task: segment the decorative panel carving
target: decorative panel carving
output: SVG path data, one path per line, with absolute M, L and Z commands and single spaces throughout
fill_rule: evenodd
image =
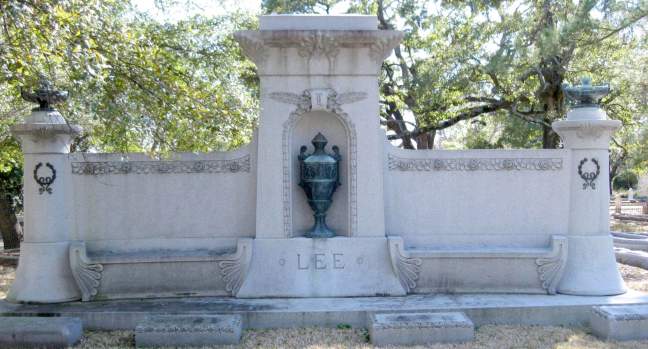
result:
M 237 159 L 225 160 L 205 160 L 183 161 L 115 161 L 93 162 L 72 162 L 72 173 L 76 175 L 108 175 L 131 174 L 174 174 L 197 173 L 229 173 L 250 172 L 250 155 L 246 155 Z
M 389 153 L 388 158 L 388 169 L 394 171 L 519 171 L 523 170 L 548 171 L 556 171 L 563 169 L 563 160 L 559 158 L 463 158 L 441 159 L 419 159 L 401 158 Z

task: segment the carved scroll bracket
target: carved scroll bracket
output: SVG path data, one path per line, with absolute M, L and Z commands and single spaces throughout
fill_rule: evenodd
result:
M 95 296 L 96 296 L 101 282 L 103 267 L 101 264 L 91 262 L 87 255 L 85 243 L 83 242 L 73 242 L 69 248 L 69 259 L 71 271 L 74 278 L 81 293 L 82 298 L 80 299 L 84 302 L 90 301 Z
M 237 249 L 235 253 L 229 256 L 225 256 L 224 259 L 219 261 L 218 265 L 222 279 L 226 282 L 226 291 L 230 293 L 232 296 L 236 296 L 246 277 L 251 263 L 253 243 L 253 239 L 239 239 L 237 245 Z
M 566 263 L 567 257 L 567 245 L 568 241 L 566 237 L 562 236 L 552 236 L 551 246 L 552 250 L 551 255 L 536 259 L 537 270 L 539 279 L 542 283 L 542 287 L 551 295 L 556 294 L 557 287 L 562 277 Z
M 420 258 L 412 258 L 409 253 L 404 248 L 404 243 L 402 238 L 393 236 L 388 236 L 388 244 L 392 267 L 406 293 L 410 293 L 417 287 L 417 283 L 421 269 L 422 261 Z

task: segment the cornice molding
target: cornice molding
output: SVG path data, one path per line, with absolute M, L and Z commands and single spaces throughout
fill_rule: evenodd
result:
M 314 57 L 327 57 L 331 66 L 342 49 L 369 48 L 369 56 L 375 64 L 379 64 L 388 57 L 391 51 L 403 38 L 403 32 L 388 30 L 359 30 L 355 31 L 333 30 L 288 30 L 266 31 L 248 31 L 239 31 L 234 34 L 234 38 L 239 42 L 245 54 L 259 66 L 263 65 L 268 60 L 270 48 L 285 48 L 294 47 L 298 49 L 298 55 L 308 60 Z

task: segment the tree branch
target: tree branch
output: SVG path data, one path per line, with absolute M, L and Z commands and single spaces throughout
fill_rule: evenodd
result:
M 468 120 L 479 116 L 485 114 L 508 108 L 511 106 L 511 103 L 506 101 L 501 101 L 498 103 L 490 104 L 476 107 L 458 114 L 454 117 L 437 123 L 438 124 L 420 127 L 412 131 L 407 131 L 403 134 L 411 138 L 433 131 L 444 129 L 454 125 L 461 121 Z M 390 140 L 402 139 L 397 135 L 391 135 L 387 138 Z

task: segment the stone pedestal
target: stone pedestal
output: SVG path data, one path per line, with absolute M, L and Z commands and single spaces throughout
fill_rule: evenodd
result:
M 79 299 L 80 295 L 70 270 L 68 253 L 70 236 L 73 231 L 69 195 L 70 170 L 67 160 L 72 135 L 80 132 L 80 127 L 68 125 L 61 115 L 56 110 L 35 110 L 23 123 L 12 128 L 13 134 L 20 138 L 24 155 L 24 198 L 25 232 L 16 277 L 7 299 L 18 302 L 63 302 Z
M 257 64 L 261 93 L 261 111 L 258 134 L 258 159 L 259 179 L 257 183 L 257 203 L 256 238 L 289 238 L 303 236 L 305 230 L 312 225 L 312 214 L 299 187 L 297 158 L 300 146 L 310 144 L 310 140 L 319 132 L 329 139 L 329 146 L 336 145 L 340 148 L 341 185 L 333 197 L 333 203 L 328 212 L 327 223 L 339 236 L 356 237 L 384 237 L 383 156 L 384 133 L 380 131 L 378 77 L 381 64 L 402 37 L 402 33 L 396 31 L 378 30 L 376 16 L 310 16 L 273 15 L 260 17 L 260 31 L 241 31 L 234 34 L 245 54 Z
M 612 133 L 622 125 L 619 120 L 608 120 L 605 112 L 597 106 L 573 108 L 567 115 L 567 120 L 553 122 L 552 128 L 561 136 L 565 148 L 571 151 L 571 173 L 569 200 L 568 247 L 567 262 L 563 278 L 558 287 L 558 293 L 577 295 L 612 295 L 624 293 L 625 288 L 617 268 L 613 248 L 613 242 L 609 232 L 609 143 Z
M 358 238 L 336 237 L 325 239 L 295 238 L 291 239 L 255 239 L 251 265 L 246 278 L 236 296 L 240 298 L 287 297 L 347 297 L 370 296 L 401 296 L 407 294 L 392 269 L 390 253 L 386 238 Z

